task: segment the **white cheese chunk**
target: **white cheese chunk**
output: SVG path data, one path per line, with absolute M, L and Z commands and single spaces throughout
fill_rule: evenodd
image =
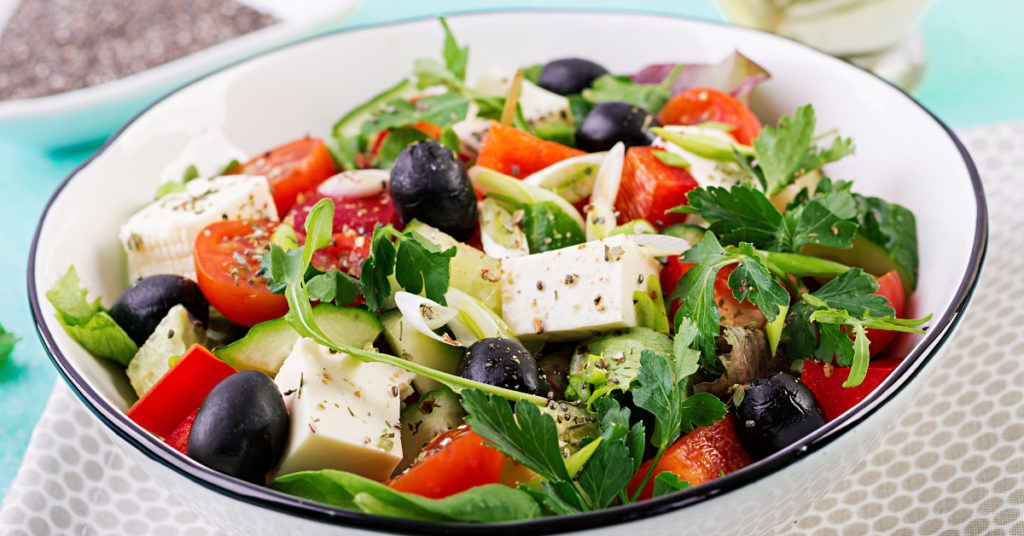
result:
M 334 469 L 351 472 L 376 480 L 383 480 L 390 476 L 403 456 L 400 435 L 400 412 L 403 395 L 408 389 L 414 375 L 387 364 L 363 362 L 346 354 L 333 352 L 310 339 L 300 338 L 275 379 L 290 408 L 290 429 L 288 443 L 278 470 L 279 475 L 307 470 Z
M 742 183 L 749 182 L 754 178 L 735 161 L 720 161 L 706 158 L 685 150 L 659 137 L 655 141 L 653 145 L 680 156 L 691 165 L 687 170 L 701 187 L 717 186 L 722 187 L 730 187 Z M 728 133 L 720 129 L 705 127 L 672 125 L 664 127 L 668 131 L 697 134 L 715 138 L 730 144 L 737 143 Z
M 528 339 L 565 340 L 583 339 L 599 332 L 638 326 L 638 320 L 633 300 L 634 290 L 646 291 L 649 277 L 658 277 L 659 266 L 654 258 L 624 234 L 561 249 L 502 261 L 502 316 L 517 337 Z
M 521 83 L 519 102 L 524 118 L 531 126 L 570 121 L 572 116 L 568 98 L 549 91 L 525 79 Z M 503 96 L 507 94 L 514 77 L 497 68 L 491 68 L 478 80 L 476 90 L 486 95 Z
M 279 219 L 267 179 L 261 176 L 230 175 L 206 179 L 195 179 L 185 184 L 185 191 L 166 195 L 151 203 L 128 219 L 120 228 L 119 239 L 127 252 L 132 278 L 158 274 L 177 274 L 195 280 L 193 253 L 194 244 L 200 231 L 210 224 L 218 221 L 240 219 L 265 219 L 275 221 Z

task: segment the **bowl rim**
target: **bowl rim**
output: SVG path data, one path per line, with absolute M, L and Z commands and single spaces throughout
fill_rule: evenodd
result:
M 915 379 L 952 334 L 976 288 L 988 248 L 988 220 L 986 199 L 978 170 L 965 146 L 949 126 L 904 90 L 874 74 L 808 46 L 766 32 L 703 19 L 632 9 L 479 9 L 454 12 L 446 17 L 455 19 L 508 14 L 576 14 L 671 18 L 689 24 L 722 27 L 738 32 L 749 32 L 809 50 L 827 62 L 836 62 L 881 81 L 927 114 L 950 138 L 965 164 L 971 183 L 976 208 L 975 229 L 968 266 L 957 287 L 954 298 L 901 363 L 854 411 L 849 411 L 786 448 L 743 469 L 698 486 L 642 502 L 578 514 L 546 517 L 531 520 L 485 524 L 488 531 L 503 534 L 570 532 L 620 524 L 668 513 L 724 494 L 761 479 L 821 449 L 871 416 Z M 78 398 L 108 428 L 148 458 L 215 493 L 259 507 L 331 525 L 376 531 L 440 534 L 476 534 L 482 524 L 429 522 L 351 511 L 289 495 L 230 477 L 194 462 L 133 423 L 125 414 L 107 402 L 71 365 L 45 324 L 39 293 L 35 283 L 36 261 L 39 238 L 51 207 L 71 180 L 110 147 L 126 129 L 152 108 L 186 88 L 233 67 L 291 47 L 341 34 L 419 23 L 436 17 L 417 16 L 380 23 L 363 24 L 309 37 L 257 53 L 193 79 L 161 97 L 137 113 L 62 181 L 45 205 L 34 233 L 27 266 L 28 296 L 37 334 L 54 366 Z

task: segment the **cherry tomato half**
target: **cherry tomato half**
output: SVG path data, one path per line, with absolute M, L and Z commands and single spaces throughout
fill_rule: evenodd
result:
M 467 426 L 454 429 L 435 437 L 423 450 L 428 453 L 426 457 L 417 462 L 405 472 L 387 482 L 388 486 L 398 491 L 412 493 L 431 498 L 443 498 L 480 485 L 499 483 L 504 466 L 504 455 L 498 451 L 484 445 L 484 440 Z
M 729 132 L 737 142 L 749 146 L 757 136 L 762 126 L 760 122 L 750 109 L 734 97 L 727 93 L 707 88 L 691 88 L 676 95 L 662 108 L 658 115 L 658 120 L 664 125 L 680 124 L 685 125 L 693 125 L 710 121 L 730 124 L 737 127 Z
M 299 193 L 307 191 L 336 173 L 334 163 L 324 142 L 317 138 L 307 137 L 278 147 L 249 161 L 243 165 L 235 167 L 228 172 L 238 174 L 261 175 L 267 177 L 279 215 L 284 215 L 295 202 Z
M 263 220 L 232 220 L 213 223 L 200 232 L 193 251 L 198 286 L 211 305 L 225 317 L 235 323 L 248 326 L 283 316 L 289 310 L 285 295 L 273 295 L 267 287 L 267 280 L 260 269 L 259 262 L 269 245 L 269 239 L 277 223 Z

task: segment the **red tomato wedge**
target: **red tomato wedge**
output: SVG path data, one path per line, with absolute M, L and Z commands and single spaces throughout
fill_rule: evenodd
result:
M 267 287 L 267 280 L 262 274 L 259 264 L 262 255 L 269 247 L 269 238 L 278 223 L 262 220 L 236 220 L 212 223 L 199 233 L 193 252 L 198 284 L 203 294 L 212 306 L 230 321 L 248 326 L 283 316 L 289 309 L 285 296 L 272 294 Z
M 369 257 L 371 240 L 369 237 L 336 233 L 332 237 L 328 246 L 313 253 L 312 261 L 313 266 L 323 271 L 334 270 L 340 270 L 354 276 L 359 276 L 362 262 Z
M 373 196 L 358 198 L 331 198 L 335 204 L 335 210 L 332 231 L 337 234 L 372 236 L 373 230 L 377 224 L 384 225 L 390 223 L 399 229 L 403 227 L 389 192 L 382 192 Z M 305 222 L 311 208 L 321 199 L 328 197 L 314 190 L 302 196 L 290 212 L 285 216 L 284 221 L 291 223 L 299 237 L 303 237 L 305 233 Z
M 505 463 L 503 454 L 483 444 L 483 438 L 473 432 L 467 426 L 454 429 L 437 436 L 422 450 L 429 455 L 416 463 L 405 472 L 387 482 L 390 487 L 398 491 L 407 492 L 430 498 L 443 498 L 477 486 L 496 483 L 500 481 Z
M 804 360 L 800 381 L 812 391 L 820 403 L 828 421 L 833 420 L 863 400 L 881 384 L 899 365 L 904 360 L 901 358 L 887 358 L 870 362 L 864 382 L 855 387 L 845 388 L 842 385 L 849 376 L 851 368 L 833 367 L 816 360 Z
M 736 471 L 750 464 L 752 460 L 740 444 L 734 432 L 731 413 L 711 426 L 698 428 L 680 438 L 668 448 L 657 465 L 639 498 L 643 501 L 652 497 L 655 477 L 662 472 L 674 473 L 682 480 L 694 486 L 708 482 L 722 475 Z M 650 467 L 653 459 L 642 465 L 627 488 L 630 495 L 634 493 Z
M 715 281 L 715 301 L 718 307 L 722 323 L 729 326 L 741 326 L 753 323 L 763 328 L 767 320 L 758 308 L 748 301 L 741 302 L 736 299 L 728 284 L 728 279 L 736 265 L 730 265 L 720 270 Z M 662 269 L 660 276 L 660 282 L 663 290 L 664 296 L 668 297 L 674 292 L 685 274 L 697 264 L 681 262 L 678 257 L 669 258 L 667 263 Z M 675 314 L 681 303 L 681 299 L 677 299 L 668 304 L 668 313 L 670 321 L 675 318 Z
M 198 410 L 204 399 L 215 386 L 225 378 L 235 373 L 235 369 L 217 358 L 211 352 L 194 343 L 170 370 L 161 377 L 127 412 L 128 417 L 143 428 L 161 437 L 169 437 L 189 415 Z
M 568 158 L 583 155 L 584 152 L 555 142 L 543 140 L 524 131 L 492 121 L 490 129 L 481 146 L 476 165 L 518 178 L 524 178 L 544 168 Z
M 187 445 L 193 423 L 198 412 L 198 407 L 181 422 L 165 440 L 166 443 L 176 450 L 187 456 Z
M 658 120 L 664 125 L 680 124 L 685 125 L 693 125 L 705 122 L 717 122 L 730 124 L 737 127 L 729 132 L 737 142 L 749 146 L 757 136 L 762 126 L 760 122 L 750 109 L 734 97 L 724 92 L 707 88 L 691 88 L 676 95 L 658 112 Z
M 323 141 L 317 138 L 307 137 L 281 146 L 251 160 L 243 165 L 234 167 L 229 173 L 239 174 L 262 175 L 268 179 L 278 213 L 283 215 L 291 208 L 300 193 L 306 191 L 335 174 L 336 170 L 329 152 Z
M 905 308 L 905 293 L 898 272 L 892 270 L 876 279 L 879 287 L 875 294 L 885 297 L 893 308 L 897 318 L 902 318 Z M 868 329 L 867 334 L 870 341 L 869 351 L 871 356 L 878 355 L 893 339 L 898 332 L 893 331 Z
M 686 194 L 699 185 L 686 169 L 667 165 L 655 156 L 653 147 L 630 147 L 626 154 L 619 191 L 616 198 L 615 207 L 620 213 L 620 221 L 628 221 L 636 219 L 645 219 L 660 230 L 669 225 L 686 222 L 686 214 L 668 213 L 666 211 L 677 206 L 687 204 Z

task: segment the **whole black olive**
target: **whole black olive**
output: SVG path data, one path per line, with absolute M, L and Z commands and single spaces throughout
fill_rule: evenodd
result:
M 567 95 L 578 94 L 590 86 L 598 77 L 609 73 L 606 69 L 600 65 L 589 60 L 578 58 L 564 58 L 551 61 L 544 66 L 538 81 L 540 87 L 561 95 Z
M 650 145 L 654 138 L 653 134 L 649 131 L 650 127 L 658 125 L 656 118 L 643 108 L 625 102 L 608 101 L 597 103 L 584 120 L 576 134 L 575 138 L 577 147 L 588 152 L 606 151 L 620 141 L 628 147 Z
M 416 219 L 433 226 L 461 241 L 468 240 L 474 234 L 477 223 L 477 199 L 463 163 L 450 149 L 434 141 L 423 141 L 409 146 L 397 157 L 391 171 L 390 190 L 395 207 L 403 223 Z
M 283 452 L 289 431 L 289 416 L 282 397 L 276 385 L 266 374 L 256 371 L 242 371 L 225 378 L 207 395 L 194 420 L 187 444 L 188 456 L 209 467 L 221 472 L 253 483 L 264 484 L 267 473 L 275 466 Z
M 129 336 L 137 345 L 141 346 L 172 307 L 181 303 L 192 316 L 201 322 L 204 328 L 208 326 L 209 314 L 209 305 L 196 282 L 181 276 L 172 274 L 159 274 L 137 280 L 119 296 L 109 311 L 110 316 Z
M 491 385 L 531 394 L 546 394 L 546 388 L 542 388 L 537 363 L 533 355 L 514 339 L 498 338 L 485 338 L 474 343 L 464 352 L 457 369 L 457 374 L 463 377 Z
M 744 392 L 742 401 L 735 409 L 734 428 L 741 443 L 754 460 L 764 458 L 801 439 L 826 423 L 823 410 L 811 390 L 788 373 L 780 373 L 767 378 L 753 380 L 743 386 Z

